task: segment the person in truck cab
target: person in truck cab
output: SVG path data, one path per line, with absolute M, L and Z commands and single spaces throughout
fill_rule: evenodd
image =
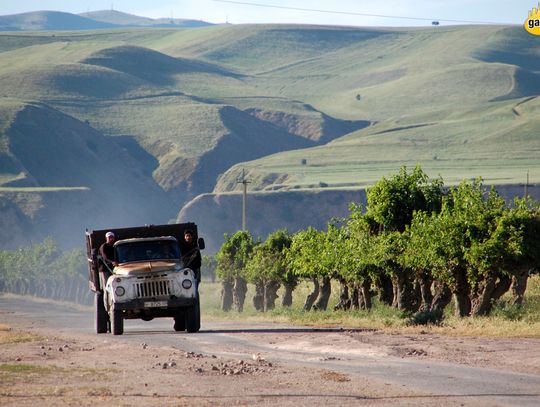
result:
M 181 246 L 182 250 L 182 258 L 184 266 L 192 269 L 195 273 L 198 282 L 200 282 L 201 275 L 200 271 L 201 263 L 201 255 L 197 243 L 194 238 L 192 230 L 186 230 L 184 233 L 184 241 Z
M 178 255 L 174 253 L 174 252 L 170 245 L 168 244 L 164 244 L 162 250 L 162 252 L 161 257 L 165 259 L 173 259 L 178 258 Z
M 108 278 L 111 274 L 112 269 L 118 264 L 115 258 L 114 245 L 116 238 L 114 232 L 108 231 L 105 236 L 106 240 L 99 248 L 99 253 L 101 257 L 101 261 L 99 263 L 100 276 L 103 280 L 102 281 L 103 285 L 101 286 L 104 287 L 106 282 Z

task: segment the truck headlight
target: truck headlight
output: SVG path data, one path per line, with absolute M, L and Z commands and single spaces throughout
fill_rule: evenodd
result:
M 124 287 L 120 286 L 117 286 L 115 289 L 115 294 L 120 297 L 124 295 L 125 293 L 125 291 Z
M 184 289 L 188 289 L 192 287 L 192 281 L 188 279 L 184 279 L 182 282 L 182 286 Z

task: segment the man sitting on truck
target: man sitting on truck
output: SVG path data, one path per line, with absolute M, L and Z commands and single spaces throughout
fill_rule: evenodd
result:
M 115 258 L 114 245 L 116 238 L 113 232 L 110 231 L 105 234 L 106 242 L 101 245 L 99 249 L 99 253 L 101 257 L 101 261 L 99 263 L 100 278 L 102 278 L 102 287 L 104 287 L 106 282 L 108 278 L 112 273 L 112 269 L 118 264 Z
M 193 236 L 193 232 L 189 229 L 184 232 L 184 241 L 181 246 L 182 254 L 182 258 L 184 266 L 192 269 L 195 273 L 197 281 L 200 282 L 201 276 L 200 270 L 201 264 L 201 255 L 196 241 Z

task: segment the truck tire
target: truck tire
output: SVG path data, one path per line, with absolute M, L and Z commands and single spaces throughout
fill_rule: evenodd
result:
M 186 329 L 186 317 L 184 311 L 178 311 L 177 315 L 174 318 L 174 330 L 177 331 L 185 331 Z
M 124 321 L 122 313 L 122 311 L 117 309 L 113 303 L 110 313 L 111 325 L 111 333 L 114 335 L 122 335 L 124 330 Z
M 95 312 L 94 316 L 96 333 L 100 334 L 108 332 L 109 318 L 108 314 L 105 308 L 103 300 L 103 292 L 96 292 L 94 298 L 94 304 Z
M 185 320 L 186 328 L 187 332 L 192 333 L 198 332 L 200 328 L 200 305 L 198 297 L 195 305 L 187 309 L 185 313 Z

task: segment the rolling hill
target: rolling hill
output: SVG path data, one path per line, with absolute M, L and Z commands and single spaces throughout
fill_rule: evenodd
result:
M 0 31 L 68 31 L 95 30 L 132 27 L 137 28 L 143 27 L 148 28 L 192 28 L 209 26 L 213 24 L 202 21 L 185 19 L 174 19 L 170 18 L 154 19 L 143 17 L 133 15 L 114 10 L 103 10 L 77 14 L 54 11 L 37 11 L 11 15 L 0 15 Z
M 540 90 L 540 45 L 519 27 L 473 26 L 390 29 L 280 25 L 224 25 L 187 30 L 165 29 L 118 29 L 83 32 L 0 34 L 0 166 L 0 194 L 5 210 L 19 215 L 9 227 L 24 235 L 31 225 L 43 235 L 45 227 L 31 215 L 51 209 L 44 199 L 72 197 L 95 208 L 77 212 L 90 228 L 106 223 L 95 209 L 101 207 L 102 195 L 87 192 L 101 188 L 87 176 L 95 171 L 98 180 L 106 176 L 96 169 L 106 167 L 107 160 L 90 165 L 89 157 L 96 155 L 88 141 L 89 133 L 118 155 L 112 184 L 132 206 L 141 208 L 135 223 L 166 222 L 187 204 L 179 219 L 190 213 L 221 226 L 205 225 L 217 243 L 224 232 L 234 232 L 240 225 L 231 212 L 237 204 L 238 176 L 245 170 L 250 180 L 250 191 L 261 194 L 260 205 L 274 226 L 295 229 L 306 223 L 301 213 L 309 195 L 323 209 L 318 216 L 316 206 L 307 218 L 319 225 L 326 221 L 325 215 L 345 216 L 349 197 L 405 165 L 413 167 L 418 162 L 431 177 L 442 176 L 447 184 L 481 176 L 491 185 L 520 185 L 529 171 L 531 184 L 540 180 L 539 94 Z M 71 152 L 59 156 L 70 163 L 72 176 L 63 173 L 32 146 L 37 128 L 25 124 L 32 123 L 59 138 L 45 144 L 70 145 Z M 20 195 L 29 191 L 5 188 L 34 188 L 33 198 L 23 200 Z M 150 193 L 154 203 L 144 204 L 141 195 Z M 75 171 L 78 160 L 69 157 L 81 157 L 84 170 Z M 266 231 L 268 226 L 258 227 L 254 218 L 253 230 Z M 131 181 L 136 174 L 145 187 Z M 35 188 L 52 188 L 57 192 L 44 192 Z M 110 18 L 133 18 L 108 14 Z M 111 217 L 109 223 L 125 218 Z
M 420 163 L 427 172 L 435 177 L 440 174 L 449 183 L 481 176 L 490 184 L 524 183 L 528 169 L 537 183 L 540 172 L 540 138 L 533 129 L 538 128 L 539 45 L 520 28 L 492 27 L 458 27 L 438 30 L 396 30 L 381 38 L 336 51 L 330 58 L 322 57 L 259 75 L 260 87 L 284 77 L 279 96 L 305 100 L 319 110 L 350 118 L 361 117 L 370 120 L 371 126 L 349 134 L 324 146 L 302 151 L 291 151 L 234 167 L 219 180 L 215 192 L 224 192 L 239 188 L 233 181 L 241 171 L 247 170 L 254 181 L 252 188 L 258 190 L 312 188 L 320 183 L 334 188 L 367 186 L 398 168 L 398 164 L 413 166 Z M 273 174 L 281 183 L 267 183 L 268 174 Z M 308 83 L 311 72 L 316 72 L 318 80 Z M 393 52 L 380 52 L 389 40 L 388 46 Z M 344 61 L 338 65 L 329 59 Z M 301 78 L 293 81 L 286 78 Z
M 0 169 L 3 179 L 0 195 L 0 201 L 3 208 L 0 241 L 6 246 L 50 236 L 54 236 L 68 245 L 79 244 L 82 240 L 81 231 L 90 226 L 87 220 L 92 219 L 92 225 L 105 227 L 136 222 L 141 218 L 150 223 L 161 221 L 164 216 L 172 218 L 175 212 L 174 204 L 152 179 L 151 172 L 157 163 L 129 139 L 111 138 L 105 136 L 86 124 L 40 103 L 23 103 L 11 102 L 10 113 L 2 117 L 1 125 L 5 130 L 2 137 L 3 150 L 0 156 Z
M 174 27 L 179 28 L 190 28 L 203 27 L 213 25 L 210 23 L 198 20 L 171 18 L 163 18 L 155 19 L 133 15 L 128 13 L 124 13 L 116 10 L 101 10 L 78 14 L 79 15 L 99 22 L 111 24 L 124 27 L 142 27 L 165 28 L 170 28 Z
M 109 29 L 117 25 L 98 21 L 88 18 L 68 13 L 53 11 L 38 11 L 19 14 L 0 16 L 0 31 L 43 31 L 56 30 L 60 31 Z

